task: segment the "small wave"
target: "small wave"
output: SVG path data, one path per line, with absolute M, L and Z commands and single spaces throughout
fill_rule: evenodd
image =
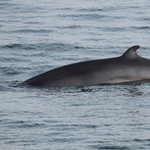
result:
M 16 121 L 8 120 L 3 120 L 3 124 L 7 125 L 7 127 L 14 128 L 32 128 L 42 126 L 45 124 L 34 123 L 30 123 L 20 120 Z
M 17 126 L 20 128 L 32 128 L 37 127 L 43 125 L 43 124 L 34 123 L 32 124 L 24 124 Z
M 82 129 L 89 128 L 97 128 L 98 126 L 91 124 L 92 125 L 86 124 L 72 124 L 70 125 L 66 124 L 62 124 L 56 125 L 55 123 L 55 127 L 59 128 L 63 128 L 64 131 L 65 129 L 68 130 L 70 129 L 71 130 L 75 128 L 84 128 Z
M 150 19 L 149 17 L 144 17 L 146 18 L 141 18 L 141 21 L 148 21 L 149 23 Z
M 63 29 L 74 29 L 85 28 L 87 26 L 77 25 L 72 25 L 68 26 L 59 26 L 56 28 Z
M 97 29 L 99 29 L 103 31 L 108 31 L 108 32 L 112 31 L 115 32 L 126 31 L 126 28 L 120 27 L 97 27 Z
M 106 150 L 104 149 L 109 150 L 124 150 L 131 149 L 125 146 L 102 146 L 96 145 L 98 146 L 88 146 L 91 148 L 95 149 L 99 149 Z
M 62 138 L 58 138 L 50 139 L 49 142 L 54 143 L 54 142 L 59 143 L 69 142 L 78 141 L 81 139 L 77 138 L 79 139 L 73 138 L 69 138 L 71 137 L 66 138 L 68 137 L 64 137 Z M 52 134 L 51 133 L 51 135 L 52 135 Z
M 88 12 L 86 11 L 91 12 L 97 12 L 101 11 L 99 12 L 103 11 L 103 9 L 97 8 L 83 8 L 85 9 L 80 9 L 77 11 L 84 11 Z
M 138 142 L 146 142 L 144 141 L 149 142 L 150 142 L 150 139 L 136 139 L 138 138 L 134 139 L 133 141 Z
M 30 49 L 34 49 L 34 45 L 21 44 L 15 43 L 14 44 L 10 44 L 1 46 L 1 48 L 12 49 L 26 49 L 26 50 Z
M 134 29 L 145 30 L 149 30 L 150 28 L 150 26 L 146 26 L 136 27 L 135 26 L 130 28 Z
M 105 17 L 106 17 L 106 15 L 98 14 L 77 14 L 69 15 L 63 14 L 65 15 L 60 15 L 60 17 L 64 17 L 73 18 L 77 18 L 82 19 L 80 18 L 84 19 L 91 20 L 97 19 L 101 19 Z
M 4 58 L 6 57 L 0 57 L 1 62 L 18 62 L 23 61 L 19 58 L 9 57 Z
M 73 124 L 70 126 L 83 128 L 85 129 L 86 128 L 97 128 L 99 126 L 94 125 L 90 124 L 92 125 L 86 124 L 88 125 L 84 124 Z
M 61 10 L 67 11 L 66 10 L 68 11 L 69 9 L 70 11 L 75 9 L 74 8 L 68 7 L 63 7 L 65 8 L 61 7 L 59 8 L 54 8 L 54 10 L 58 10 L 56 11 Z
M 45 43 L 29 44 L 24 44 L 14 43 L 12 44 L 4 45 L 0 46 L 0 48 L 7 49 L 21 49 L 28 50 L 37 49 L 35 50 L 39 49 L 42 50 L 40 49 L 45 50 L 55 50 L 59 49 L 64 50 L 79 49 L 84 49 L 86 48 L 77 45 L 73 45 L 65 43 Z
M 20 70 L 23 68 L 17 68 L 17 71 L 16 68 L 10 67 L 0 67 L 1 73 L 3 73 L 3 75 L 8 75 L 6 76 L 11 75 L 17 75 L 23 72 Z
M 36 29 L 38 30 L 34 29 L 23 29 L 19 30 L 16 30 L 11 32 L 16 33 L 16 32 L 19 33 L 50 33 L 54 31 L 50 29 L 44 30 L 46 29 Z

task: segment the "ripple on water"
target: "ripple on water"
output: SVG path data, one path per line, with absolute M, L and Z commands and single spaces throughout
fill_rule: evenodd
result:
M 0 149 L 63 149 L 67 150 L 82 149 L 98 149 L 121 150 L 129 149 L 133 150 L 146 149 L 148 150 L 150 145 L 150 110 L 149 97 L 150 93 L 149 86 L 149 82 L 112 85 L 105 85 L 78 87 L 60 88 L 44 88 L 13 86 L 24 80 L 50 69 L 79 61 L 107 58 L 119 56 L 128 48 L 133 45 L 137 44 L 141 45 L 140 56 L 146 55 L 147 59 L 150 55 L 149 36 L 149 30 L 150 12 L 148 0 L 138 1 L 113 1 L 115 0 L 107 1 L 87 1 L 83 0 L 71 1 L 50 1 L 44 0 L 31 2 L 31 0 L 17 1 L 2 0 L 0 6 L 1 11 L 0 28 L 0 42 L 0 102 Z

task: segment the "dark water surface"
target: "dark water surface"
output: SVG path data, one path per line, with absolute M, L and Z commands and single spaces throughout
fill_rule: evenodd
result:
M 54 0 L 56 1 L 48 0 L 29 0 L 24 1 L 16 0 L 1 0 L 0 3 L 0 94 L 0 150 L 42 150 L 85 150 L 89 149 L 114 150 L 150 150 L 150 82 L 113 85 L 77 87 L 56 89 L 44 88 L 40 88 L 14 87 L 19 83 L 33 76 L 56 67 L 75 62 L 94 59 L 114 57 L 122 55 L 128 47 L 139 44 L 141 47 L 137 52 L 142 56 L 150 59 L 150 0 L 145 0 L 141 1 L 131 0 L 122 1 L 118 0 L 114 1 L 80 0 L 65 1 Z

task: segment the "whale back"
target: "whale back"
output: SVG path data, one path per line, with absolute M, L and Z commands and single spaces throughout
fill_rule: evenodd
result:
M 114 83 L 129 82 L 133 81 L 146 79 L 150 79 L 150 60 L 148 59 L 143 58 L 136 53 L 137 49 L 141 46 L 137 45 L 136 45 L 134 46 L 129 48 L 122 56 L 113 58 L 103 59 L 93 60 L 71 64 L 54 69 L 51 70 L 36 76 L 25 81 L 22 83 L 24 84 L 36 86 L 49 86 L 53 87 L 58 86 L 56 87 L 63 86 L 74 86 L 79 85 L 77 86 L 88 85 L 92 85 L 108 83 Z

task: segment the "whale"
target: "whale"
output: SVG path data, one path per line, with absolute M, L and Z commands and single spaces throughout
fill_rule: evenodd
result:
M 59 67 L 43 73 L 41 74 L 31 78 L 21 83 L 24 85 L 36 86 L 51 87 L 59 87 L 80 86 L 84 86 L 97 85 L 106 84 L 125 83 L 150 79 L 150 60 L 142 57 L 138 55 L 136 51 L 141 46 L 137 45 L 136 45 L 131 47 L 127 50 L 121 56 L 112 58 L 102 59 L 92 60 L 74 63 Z

